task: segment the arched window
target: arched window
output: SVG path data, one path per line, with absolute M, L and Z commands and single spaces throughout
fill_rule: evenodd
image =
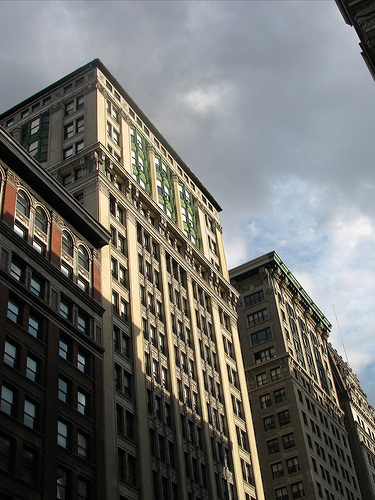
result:
M 37 207 L 35 213 L 35 225 L 44 233 L 48 232 L 47 231 L 47 218 L 45 212 L 39 207 Z
M 71 237 L 68 232 L 64 231 L 63 230 L 62 237 L 62 250 L 66 252 L 68 255 L 73 256 L 73 241 Z
M 29 217 L 30 206 L 28 198 L 26 195 L 23 191 L 18 191 L 17 198 L 16 207 L 21 213 L 27 217 Z
M 84 269 L 89 270 L 89 258 L 86 250 L 83 246 L 79 246 L 78 251 L 78 261 L 79 265 L 83 267 Z

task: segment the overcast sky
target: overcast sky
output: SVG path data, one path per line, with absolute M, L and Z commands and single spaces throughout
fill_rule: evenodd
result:
M 103 62 L 222 206 L 221 215 L 229 267 L 233 267 L 270 251 L 275 250 L 333 325 L 330 339 L 334 347 L 344 355 L 333 306 L 336 312 L 351 366 L 358 375 L 371 403 L 375 405 L 375 168 L 374 114 L 375 104 L 375 84 L 360 54 L 359 41 L 354 29 L 346 24 L 333 0 L 299 1 L 160 1 L 9 2 L 2 0 L 0 4 L 1 49 L 0 54 L 0 108 L 1 112 L 95 58 Z

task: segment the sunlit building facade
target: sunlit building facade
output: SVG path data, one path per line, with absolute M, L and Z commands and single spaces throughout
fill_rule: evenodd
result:
M 359 380 L 348 364 L 343 359 L 333 347 L 329 345 L 329 353 L 340 404 L 344 412 L 345 418 L 345 425 L 347 429 L 354 462 L 358 477 L 360 490 L 364 499 L 375 500 L 375 417 L 374 408 L 369 402 L 366 395 L 362 389 Z
M 101 290 L 106 308 L 103 318 L 103 361 L 105 422 L 104 433 L 106 464 L 106 498 L 126 500 L 194 500 L 229 499 L 247 500 L 264 498 L 237 327 L 236 292 L 229 282 L 219 215 L 220 206 L 101 62 L 95 60 L 0 115 L 0 123 L 111 234 L 110 244 L 101 250 Z M 61 271 L 69 277 L 69 262 L 62 260 Z M 77 499 L 77 492 L 73 487 L 66 498 Z
M 357 500 L 366 498 L 361 496 L 346 429 L 344 425 L 344 414 L 339 405 L 328 356 L 327 341 L 331 325 L 275 252 L 271 252 L 235 268 L 230 271 L 231 282 L 241 295 L 238 304 L 240 338 L 251 408 L 254 419 L 254 426 L 265 495 L 267 499 L 285 500 L 292 499 Z

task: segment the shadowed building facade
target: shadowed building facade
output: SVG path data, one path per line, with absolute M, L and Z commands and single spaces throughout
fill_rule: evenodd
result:
M 247 384 L 254 421 L 254 425 L 265 495 L 267 499 L 286 500 L 291 499 L 358 500 L 362 498 L 359 490 L 357 476 L 344 423 L 344 414 L 339 405 L 328 356 L 327 341 L 331 325 L 276 253 L 272 252 L 235 268 L 230 271 L 231 282 L 241 295 L 238 305 L 240 336 Z
M 105 424 L 103 428 L 106 458 L 106 498 L 157 500 L 264 499 L 237 327 L 236 292 L 229 281 L 219 217 L 220 207 L 213 197 L 100 61 L 94 60 L 1 115 L 0 123 L 111 234 L 110 244 L 101 250 L 101 291 L 107 307 L 103 317 L 103 355 Z M 74 277 L 69 259 L 61 260 L 61 273 Z M 68 498 L 78 498 L 73 483 Z
M 68 490 L 73 487 L 82 498 L 101 499 L 105 496 L 104 438 L 101 431 L 104 424 L 103 391 L 103 336 L 102 319 L 104 308 L 101 300 L 100 249 L 109 243 L 109 233 L 88 213 L 16 142 L 0 128 L 0 384 L 1 388 L 0 417 L 0 497 L 5 500 L 33 500 L 49 498 L 68 498 Z M 62 264 L 69 266 L 70 276 L 61 271 Z

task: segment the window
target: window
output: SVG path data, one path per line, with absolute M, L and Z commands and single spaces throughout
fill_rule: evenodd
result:
M 282 378 L 281 368 L 280 367 L 276 367 L 276 368 L 270 370 L 271 380 L 274 381 L 275 381 Z
M 74 126 L 73 122 L 70 123 L 64 126 L 64 139 L 67 139 L 73 136 L 74 134 Z
M 74 146 L 72 145 L 67 148 L 63 150 L 63 159 L 66 159 L 72 156 L 73 156 L 74 152 Z M 64 176 L 64 185 L 68 185 L 65 182 L 68 178 L 68 176 L 66 176 L 65 178 Z M 71 181 L 71 174 L 69 174 L 70 183 Z
M 12 467 L 13 448 L 13 444 L 11 440 L 5 436 L 4 435 L 0 435 L 0 469 L 7 472 L 10 472 Z
M 63 446 L 61 447 L 67 448 L 68 446 L 68 425 L 63 422 L 59 420 L 58 423 L 58 434 L 57 439 L 58 445 Z
M 279 500 L 287 500 L 289 499 L 286 487 L 282 487 L 275 490 L 276 499 Z
M 36 427 L 37 410 L 36 405 L 26 398 L 24 404 L 24 420 L 23 420 L 25 425 L 33 429 L 37 428 Z
M 286 425 L 290 423 L 290 417 L 289 410 L 285 410 L 285 411 L 278 413 L 278 415 L 279 425 L 282 426 Z
M 67 500 L 67 474 L 65 470 L 58 467 L 57 472 L 57 497 L 55 497 L 59 500 Z
M 73 241 L 70 235 L 65 231 L 63 231 L 62 234 L 62 250 L 68 254 L 68 255 L 73 256 Z
M 36 475 L 37 457 L 37 453 L 32 449 L 24 445 L 22 452 L 21 463 L 21 480 L 31 484 L 35 484 L 37 479 Z
M 254 305 L 264 301 L 265 299 L 263 290 L 259 290 L 261 291 L 252 294 L 244 298 L 244 303 L 246 308 L 247 308 Z
M 274 391 L 275 403 L 277 404 L 286 401 L 286 395 L 285 390 L 286 389 L 282 388 L 281 389 Z
M 78 110 L 83 108 L 84 106 L 84 96 L 80 96 L 76 98 L 76 109 Z
M 264 321 L 268 319 L 268 311 L 267 309 L 263 309 L 261 310 L 253 313 L 247 316 L 248 322 L 248 326 L 253 326 Z
M 39 368 L 39 362 L 31 356 L 28 355 L 26 361 L 26 377 L 30 380 L 34 382 L 38 382 Z
M 271 466 L 272 475 L 273 479 L 276 479 L 284 476 L 284 473 L 283 466 L 282 462 L 277 462 L 279 463 L 273 464 Z
M 87 396 L 82 392 L 78 390 L 77 393 L 77 408 L 78 412 L 84 415 L 88 414 L 87 413 Z
M 61 339 L 59 341 L 59 356 L 66 360 L 68 360 L 69 354 L 69 346 L 67 342 Z
M 271 398 L 270 394 L 268 393 L 263 395 L 259 397 L 260 401 L 260 408 L 263 409 L 271 406 L 272 405 Z
M 277 453 L 280 451 L 280 447 L 279 445 L 278 438 L 275 438 L 268 441 L 267 442 L 267 447 L 269 455 Z
M 39 254 L 44 255 L 46 254 L 46 245 L 40 241 L 35 237 L 34 237 L 32 245 L 33 245 L 33 247 Z
M 301 481 L 291 485 L 292 494 L 292 498 L 295 499 L 303 498 L 305 495 L 303 487 L 303 483 Z
M 286 460 L 287 470 L 288 470 L 288 474 L 290 474 L 300 471 L 298 459 L 297 457 L 293 457 L 291 458 Z
M 87 373 L 88 367 L 88 363 L 87 356 L 81 352 L 79 352 L 77 358 L 77 365 L 78 369 L 82 372 Z
M 87 458 L 88 454 L 88 438 L 83 434 L 79 432 L 78 431 L 77 438 L 77 451 L 78 455 L 83 456 L 81 457 Z
M 89 500 L 90 497 L 91 499 L 90 492 L 90 483 L 87 481 L 79 477 L 78 482 L 78 500 Z
M 82 267 L 87 270 L 89 270 L 89 258 L 86 250 L 81 246 L 79 246 L 78 249 L 78 264 Z
M 290 433 L 283 436 L 282 437 L 283 446 L 284 450 L 286 450 L 294 447 L 295 446 L 295 442 L 293 433 Z
M 257 386 L 259 387 L 266 384 L 267 382 L 267 376 L 266 372 L 264 372 L 257 375 L 256 376 Z
M 34 338 L 38 338 L 40 336 L 41 330 L 41 323 L 39 319 L 34 316 L 35 315 L 30 314 L 28 324 L 28 333 L 34 337 Z
M 59 377 L 58 382 L 58 398 L 62 401 L 66 403 L 68 402 L 69 396 L 69 385 L 68 381 L 61 377 Z
M 14 232 L 23 239 L 26 240 L 28 235 L 27 229 L 20 224 L 19 224 L 17 220 L 14 224 Z
M 24 265 L 20 262 L 19 262 L 15 259 L 13 259 L 11 264 L 11 268 L 10 272 L 11 276 L 17 280 L 17 281 L 24 282 L 24 276 L 25 272 Z
M 10 299 L 8 301 L 7 314 L 7 318 L 16 323 L 20 323 L 20 308 L 18 304 L 14 301 Z
M 263 418 L 264 430 L 267 431 L 271 430 L 276 428 L 275 418 L 274 415 L 270 415 L 270 416 Z
M 17 210 L 27 217 L 29 217 L 29 212 L 30 206 L 29 201 L 26 195 L 23 191 L 18 191 L 16 205 Z
M 5 342 L 4 351 L 4 362 L 13 368 L 15 368 L 17 363 L 17 349 L 15 345 L 6 340 Z
M 83 333 L 87 334 L 88 332 L 89 321 L 87 317 L 80 311 L 79 310 L 77 317 L 77 329 Z
M 273 346 L 269 348 L 258 352 L 254 354 L 255 364 L 258 364 L 268 360 L 276 356 L 275 348 Z
M 81 118 L 76 121 L 76 133 L 79 133 L 84 131 L 84 118 Z
M 12 415 L 14 410 L 14 391 L 8 387 L 4 385 L 2 387 L 1 395 L 0 410 L 9 415 Z
M 71 305 L 65 299 L 61 298 L 60 301 L 60 315 L 64 318 L 70 320 L 71 316 Z
M 37 207 L 35 211 L 35 226 L 39 228 L 43 233 L 47 233 L 47 217 L 43 209 L 39 207 Z
M 272 333 L 270 328 L 269 327 L 265 329 L 255 333 L 251 334 L 251 338 L 252 344 L 253 346 L 264 342 L 272 338 Z

